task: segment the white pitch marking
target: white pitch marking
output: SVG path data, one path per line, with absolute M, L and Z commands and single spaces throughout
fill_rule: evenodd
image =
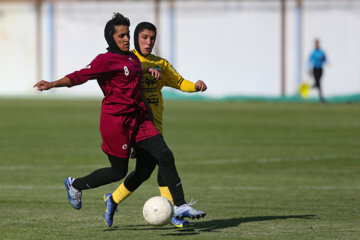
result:
M 291 189 L 297 188 L 298 189 L 318 190 L 359 190 L 360 186 L 305 186 L 285 187 L 268 187 L 248 186 L 236 186 L 232 187 L 226 186 L 212 186 L 211 189 L 214 190 L 226 190 L 230 191 L 237 190 L 246 190 L 265 191 L 272 191 L 278 189 L 278 190 Z
M 68 168 L 64 165 L 55 165 L 47 166 L 29 165 L 7 165 L 3 166 L 0 166 L 0 171 L 15 171 L 26 170 L 30 170 L 49 169 L 47 170 L 55 169 Z M 104 167 L 108 165 L 105 163 L 102 165 L 98 164 L 88 165 L 72 165 L 71 169 L 94 169 Z
M 303 189 L 320 190 L 354 190 L 352 189 L 359 190 L 360 188 L 360 186 L 300 186 L 302 187 L 298 187 Z
M 0 189 L 21 189 L 25 190 L 30 189 L 62 189 L 65 187 L 60 185 L 56 186 L 43 186 L 35 185 L 37 186 L 29 185 L 0 185 Z
M 261 158 L 252 160 L 246 159 L 221 159 L 199 160 L 195 161 L 197 162 L 192 162 L 192 164 L 199 164 L 203 165 L 203 164 L 207 165 L 228 164 L 249 163 L 255 162 L 258 163 L 270 163 L 279 162 L 300 161 L 316 161 L 329 159 L 344 158 L 354 158 L 350 156 L 328 155 L 324 155 L 322 156 L 300 156 L 290 157 L 275 157 Z M 178 161 L 176 165 L 182 165 L 182 161 Z
M 224 163 L 228 164 L 243 163 L 248 162 L 248 160 L 238 159 L 215 159 L 211 160 L 199 160 L 195 163 L 198 164 L 207 164 L 205 165 L 214 164 L 226 164 Z
M 221 186 L 212 186 L 211 189 L 214 190 L 230 190 L 228 191 L 237 190 L 272 190 L 272 188 L 261 187 L 251 186 L 237 186 L 233 187 Z
M 334 159 L 342 157 L 346 157 L 344 156 L 332 155 L 325 155 L 323 156 L 305 156 L 299 157 L 301 156 L 291 157 L 273 157 L 257 159 L 256 162 L 261 163 L 282 162 L 283 161 L 308 161 L 319 160 L 330 159 Z M 349 157 L 346 156 L 348 159 Z

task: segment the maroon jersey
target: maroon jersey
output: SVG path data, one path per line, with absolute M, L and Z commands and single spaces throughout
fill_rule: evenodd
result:
M 99 55 L 85 68 L 67 75 L 71 81 L 70 87 L 84 83 L 91 79 L 97 79 L 98 83 L 104 94 L 100 120 L 100 131 L 103 141 L 102 148 L 105 153 L 122 158 L 128 158 L 130 153 L 131 148 L 135 142 L 144 140 L 159 134 L 152 122 L 148 120 L 145 114 L 146 107 L 143 101 L 141 83 L 143 72 L 140 61 L 132 52 L 127 55 L 122 55 L 108 52 Z
M 143 101 L 142 94 L 141 81 L 143 73 L 141 64 L 136 56 L 131 52 L 127 55 L 122 55 L 109 52 L 103 54 L 99 54 L 88 66 L 80 70 L 67 75 L 67 76 L 71 81 L 71 85 L 70 87 L 84 83 L 91 79 L 97 79 L 99 85 L 103 92 L 104 96 L 102 104 L 102 112 L 107 114 L 116 115 L 132 112 L 136 110 L 147 110 Z

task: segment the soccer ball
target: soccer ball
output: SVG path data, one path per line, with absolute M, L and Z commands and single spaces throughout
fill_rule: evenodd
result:
M 173 216 L 173 206 L 171 202 L 167 199 L 164 197 L 159 196 L 155 196 L 147 200 L 144 205 L 143 210 L 143 215 L 145 220 L 150 224 L 156 226 L 162 226 L 168 224 Z

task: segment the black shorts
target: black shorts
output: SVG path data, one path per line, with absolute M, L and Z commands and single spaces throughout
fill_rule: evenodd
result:
M 314 86 L 316 87 L 320 87 L 320 81 L 323 73 L 323 69 L 321 68 L 313 68 L 313 74 L 315 82 Z

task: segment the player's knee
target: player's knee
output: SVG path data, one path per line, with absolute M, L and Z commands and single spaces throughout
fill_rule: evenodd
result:
M 174 157 L 172 152 L 169 148 L 165 148 L 161 153 L 159 156 L 158 161 L 159 168 L 160 167 L 165 168 L 169 168 L 174 167 Z
M 145 181 L 150 178 L 151 175 L 153 171 L 153 169 L 145 169 L 147 170 L 143 170 L 141 173 L 141 177 L 143 181 Z
M 112 174 L 113 182 L 119 181 L 125 177 L 128 171 L 128 168 L 112 168 Z
M 107 153 L 110 162 L 111 164 L 111 177 L 113 182 L 119 181 L 120 180 L 125 177 L 128 171 L 128 158 L 122 158 L 108 154 Z
M 152 173 L 154 168 L 143 168 L 141 169 L 137 169 L 133 172 L 134 178 L 136 178 L 138 181 L 143 182 L 150 178 L 150 177 Z

